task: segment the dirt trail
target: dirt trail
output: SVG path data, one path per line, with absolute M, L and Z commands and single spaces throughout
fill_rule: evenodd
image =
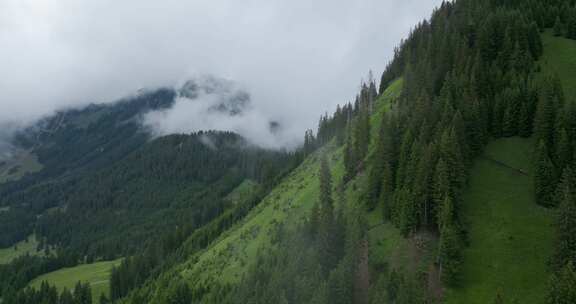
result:
M 516 168 L 513 167 L 505 163 L 492 158 L 487 156 L 483 156 L 482 158 L 491 162 L 501 167 L 503 167 L 514 171 L 517 173 L 527 176 L 529 175 L 529 173 L 523 170 Z

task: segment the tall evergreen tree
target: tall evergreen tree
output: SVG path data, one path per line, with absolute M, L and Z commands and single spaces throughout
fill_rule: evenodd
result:
M 553 30 L 554 34 L 554 36 L 558 37 L 564 35 L 564 26 L 561 21 L 560 17 L 558 16 L 555 21 Z
M 576 288 L 573 287 L 576 286 L 576 270 L 573 263 L 571 262 L 564 266 L 561 270 L 552 275 L 549 285 L 549 289 L 548 293 L 545 304 L 569 304 L 576 303 Z
M 345 173 L 344 176 L 344 181 L 346 182 L 350 180 L 355 176 L 357 164 L 356 160 L 356 156 L 354 146 L 351 128 L 349 123 L 348 125 L 346 135 L 343 160 L 344 162 Z
M 327 271 L 335 266 L 337 261 L 337 251 L 335 247 L 337 240 L 335 239 L 336 233 L 335 229 L 334 206 L 334 202 L 332 194 L 332 176 L 327 159 L 322 157 L 319 175 L 320 181 L 320 189 L 319 206 L 318 210 L 319 214 L 318 218 L 319 224 L 317 238 L 321 263 L 324 271 Z
M 558 190 L 558 194 L 557 196 L 560 203 L 560 207 L 558 213 L 556 222 L 557 236 L 555 254 L 552 262 L 556 267 L 558 269 L 568 263 L 576 263 L 576 176 L 574 172 L 571 168 L 567 168 L 564 173 L 563 179 Z
M 439 251 L 438 257 L 440 266 L 440 274 L 443 282 L 448 285 L 453 285 L 458 281 L 459 266 L 461 262 L 461 245 L 460 234 L 452 218 L 453 216 L 453 202 L 447 195 L 442 207 L 442 212 L 440 216 L 441 220 Z
M 536 151 L 536 168 L 534 176 L 535 182 L 535 196 L 538 204 L 545 206 L 553 206 L 553 199 L 556 177 L 555 168 L 549 156 L 549 153 L 543 140 L 541 140 Z

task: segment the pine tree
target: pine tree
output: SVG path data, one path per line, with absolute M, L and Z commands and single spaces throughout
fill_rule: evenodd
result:
M 335 239 L 335 232 L 334 203 L 332 195 L 332 175 L 327 161 L 324 157 L 321 162 L 321 166 L 319 174 L 320 182 L 319 213 L 318 241 L 320 258 L 323 268 L 326 272 L 334 267 L 337 261 L 337 255 L 335 245 L 337 243 Z
M 418 226 L 418 217 L 415 203 L 413 194 L 408 187 L 403 187 L 395 192 L 395 200 L 394 207 L 396 215 L 396 222 L 401 232 L 404 236 L 408 236 L 415 232 Z
M 192 293 L 187 283 L 181 281 L 174 287 L 173 288 L 169 295 L 167 300 L 167 304 L 191 304 L 192 302 Z
M 384 135 L 381 133 L 376 144 L 376 152 L 372 156 L 370 172 L 369 172 L 367 189 L 366 198 L 366 203 L 368 210 L 373 210 L 376 206 L 380 197 L 381 188 L 382 184 L 382 177 L 386 164 L 386 149 L 384 141 Z
M 457 138 L 454 128 L 452 128 L 444 131 L 440 140 L 439 148 L 440 156 L 446 163 L 448 169 L 451 191 L 454 198 L 458 198 L 461 190 L 462 190 L 465 183 L 465 178 L 466 174 L 464 158 L 462 154 L 461 143 L 459 138 Z
M 571 304 L 576 303 L 576 288 L 573 287 L 576 286 L 576 270 L 573 263 L 571 262 L 565 265 L 561 270 L 552 275 L 549 285 L 549 289 L 548 294 L 546 300 L 546 304 Z
M 558 168 L 564 168 L 570 164 L 571 164 L 574 151 L 572 145 L 570 138 L 566 129 L 561 127 L 558 132 L 557 139 L 555 142 L 556 147 L 555 148 L 556 163 Z
M 492 136 L 496 138 L 500 138 L 503 134 L 503 128 L 504 114 L 506 107 L 506 103 L 500 95 L 495 98 L 494 106 L 492 110 L 491 129 Z
M 541 140 L 536 151 L 535 179 L 535 196 L 538 204 L 545 206 L 553 206 L 553 201 L 554 187 L 556 175 L 554 166 L 549 156 L 548 150 L 543 140 Z
M 563 36 L 564 32 L 564 26 L 561 21 L 560 18 L 561 17 L 557 17 L 555 22 L 554 25 L 553 32 L 554 30 L 554 36 L 559 37 L 559 36 Z
M 523 102 L 521 105 L 519 116 L 518 125 L 518 132 L 520 136 L 527 138 L 531 136 L 532 132 L 531 124 L 532 118 L 530 115 L 530 111 L 527 102 Z
M 572 39 L 576 39 L 576 9 L 573 9 L 571 15 L 570 14 L 570 19 L 568 23 L 566 32 L 566 37 Z
M 555 111 L 555 106 L 560 103 L 558 99 L 557 93 L 554 88 L 554 85 L 551 84 L 551 80 L 548 80 L 542 94 L 539 99 L 534 122 L 534 132 L 537 142 L 543 141 L 547 146 L 553 146 Z
M 439 254 L 440 273 L 442 281 L 449 286 L 455 285 L 458 279 L 458 274 L 461 261 L 460 253 L 461 255 L 460 235 L 453 224 L 443 227 L 440 233 Z
M 353 178 L 356 174 L 356 167 L 357 165 L 355 151 L 353 142 L 352 133 L 350 128 L 348 128 L 345 143 L 343 160 L 344 162 L 345 171 L 344 178 L 344 182 L 347 182 Z
M 532 22 L 530 26 L 529 33 L 529 42 L 531 53 L 533 58 L 537 59 L 541 57 L 543 53 L 543 46 L 540 34 L 540 32 L 536 23 L 537 22 Z
M 558 198 L 560 202 L 560 206 L 556 221 L 557 238 L 553 264 L 558 268 L 569 263 L 576 263 L 576 178 L 573 170 L 569 168 L 565 170 L 562 182 L 558 190 Z
M 73 294 L 75 304 L 92 304 L 92 297 L 91 288 L 89 283 L 84 284 L 79 281 L 75 286 Z
M 354 134 L 355 144 L 355 148 L 354 153 L 357 161 L 362 162 L 364 158 L 367 154 L 370 141 L 370 117 L 369 108 L 367 103 L 361 103 L 360 106 L 359 113 L 356 120 Z
M 380 194 L 379 201 L 382 206 L 382 211 L 384 219 L 389 220 L 391 219 L 392 207 L 392 198 L 394 191 L 395 180 L 392 168 L 389 162 L 386 162 L 383 168 L 381 180 L 382 184 L 380 188 Z
M 434 204 L 431 208 L 431 215 L 439 215 L 439 211 L 443 203 L 448 197 L 452 198 L 452 189 L 450 183 L 450 178 L 448 168 L 446 163 L 442 158 L 439 159 L 435 169 L 434 175 L 433 192 L 433 200 Z M 436 221 L 438 223 L 437 226 L 440 227 L 440 218 L 437 218 Z
M 101 294 L 100 298 L 99 299 L 99 304 L 109 304 L 110 302 L 108 298 L 107 298 L 105 294 Z
M 74 299 L 72 295 L 68 289 L 66 288 L 64 288 L 60 295 L 59 304 L 74 304 Z

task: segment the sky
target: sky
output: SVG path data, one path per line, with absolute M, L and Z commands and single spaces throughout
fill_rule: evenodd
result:
M 174 87 L 198 75 L 215 75 L 236 83 L 250 94 L 254 112 L 231 124 L 227 121 L 220 125 L 216 116 L 206 128 L 220 129 L 231 128 L 264 145 L 288 145 L 301 139 L 306 128 L 316 128 L 318 118 L 322 113 L 333 111 L 337 105 L 353 100 L 362 79 L 366 79 L 369 69 L 378 78 L 393 54 L 393 49 L 419 21 L 429 17 L 440 0 L 201 0 L 97 0 L 0 0 L 0 135 L 11 132 L 16 127 L 25 126 L 57 110 L 97 103 L 111 102 L 134 93 L 141 88 Z M 154 126 L 164 126 L 163 131 L 185 132 L 204 127 L 195 111 L 197 107 L 183 106 L 176 103 L 178 115 L 163 113 L 154 116 Z M 278 121 L 283 127 L 282 139 L 273 143 L 258 137 L 263 135 L 253 128 L 263 128 L 259 121 Z M 186 126 L 187 121 L 194 120 L 193 126 Z M 169 121 L 176 116 L 181 122 Z M 182 118 L 189 111 L 190 119 Z

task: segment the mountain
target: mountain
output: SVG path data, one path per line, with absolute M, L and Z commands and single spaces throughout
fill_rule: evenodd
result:
M 154 137 L 143 124 L 143 117 L 149 112 L 170 109 L 179 93 L 168 88 L 145 92 L 108 105 L 91 105 L 82 109 L 62 111 L 15 135 L 10 145 L 13 154 L 2 163 L 9 175 L 0 186 L 0 248 L 15 246 L 13 252 L 34 234 L 37 247 L 21 253 L 34 256 L 11 254 L 14 264 L 27 268 L 17 278 L 10 268 L 1 269 L 0 274 L 7 286 L 21 288 L 38 275 L 65 266 L 74 266 L 83 261 L 110 260 L 132 255 L 154 246 L 160 258 L 176 249 L 188 233 L 235 209 L 253 207 L 251 202 L 271 188 L 276 177 L 298 162 L 298 154 L 259 148 L 233 132 L 203 131 L 187 134 Z M 33 161 L 33 165 L 22 166 Z
M 3 213 L 7 246 L 35 232 L 45 253 L 18 258 L 0 269 L 3 303 L 31 303 L 66 295 L 63 266 L 77 266 L 66 270 L 82 272 L 86 278 L 92 268 L 106 267 L 110 279 L 91 296 L 105 303 L 574 303 L 576 272 L 576 175 L 574 166 L 576 138 L 576 64 L 572 55 L 576 49 L 576 2 L 569 0 L 458 0 L 444 3 L 403 40 L 381 77 L 379 87 L 371 77 L 362 85 L 355 101 L 338 107 L 334 114 L 321 116 L 318 129 L 305 134 L 303 147 L 292 153 L 255 148 L 232 132 L 202 132 L 145 139 L 122 157 L 82 157 L 90 153 L 63 152 L 74 136 L 56 145 L 41 136 L 22 135 L 17 138 L 22 150 L 37 155 L 43 169 L 1 186 Z M 249 107 L 249 97 L 228 83 L 207 79 L 188 82 L 168 99 L 183 98 L 188 102 L 207 102 L 201 95 L 211 95 L 207 109 L 237 116 Z M 75 286 L 74 296 L 88 298 L 101 279 Z M 70 124 L 63 124 L 55 117 L 47 126 L 56 133 L 70 134 Z M 137 120 L 123 118 L 103 125 L 115 129 Z M 136 131 L 126 138 L 141 138 Z M 34 148 L 39 139 L 46 147 Z M 28 283 L 36 289 L 23 289 Z

